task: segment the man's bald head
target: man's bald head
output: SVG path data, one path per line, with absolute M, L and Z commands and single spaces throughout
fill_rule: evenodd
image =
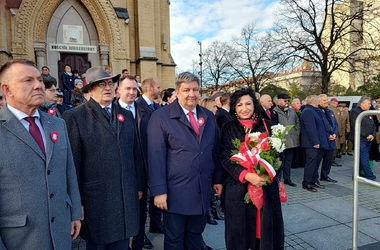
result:
M 265 109 L 270 109 L 272 107 L 273 103 L 272 104 L 272 99 L 269 95 L 265 94 L 261 96 L 260 99 L 260 105 Z

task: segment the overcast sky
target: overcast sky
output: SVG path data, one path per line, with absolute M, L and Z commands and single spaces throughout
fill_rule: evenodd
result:
M 255 22 L 258 29 L 264 29 L 272 27 L 274 16 L 273 11 L 277 7 L 279 0 L 171 0 L 170 10 L 171 14 L 170 24 L 171 26 L 171 52 L 177 67 L 177 71 L 189 70 L 193 69 L 192 60 L 199 62 L 199 54 L 200 48 L 198 41 L 202 41 L 202 52 L 215 40 L 222 41 L 230 41 L 233 36 L 239 36 L 242 28 L 249 23 Z

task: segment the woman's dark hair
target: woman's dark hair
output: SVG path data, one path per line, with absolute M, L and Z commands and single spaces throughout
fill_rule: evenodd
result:
M 248 95 L 252 98 L 254 106 L 254 112 L 255 114 L 258 106 L 258 101 L 255 96 L 255 92 L 250 88 L 244 88 L 239 90 L 238 90 L 233 93 L 230 98 L 230 113 L 232 117 L 236 118 L 235 111 L 236 113 L 236 105 L 240 100 L 242 96 Z
M 168 102 L 168 97 L 169 99 L 172 95 L 172 93 L 176 90 L 173 88 L 169 88 L 167 89 L 166 89 L 162 92 L 164 92 L 162 100 L 164 102 Z

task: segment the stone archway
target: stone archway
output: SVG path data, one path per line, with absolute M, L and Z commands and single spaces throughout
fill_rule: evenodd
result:
M 29 57 L 34 54 L 34 43 L 40 41 L 45 41 L 47 29 L 50 21 L 53 17 L 53 14 L 58 7 L 62 2 L 62 0 L 23 0 L 19 9 L 19 13 L 16 17 L 14 35 L 12 41 L 12 54 L 16 57 Z M 125 59 L 127 49 L 122 45 L 121 38 L 121 32 L 118 24 L 118 20 L 112 5 L 109 0 L 78 0 L 85 6 L 95 25 L 98 33 L 99 44 L 105 44 L 109 45 L 110 52 L 118 58 L 114 59 Z M 33 60 L 35 58 L 29 58 Z

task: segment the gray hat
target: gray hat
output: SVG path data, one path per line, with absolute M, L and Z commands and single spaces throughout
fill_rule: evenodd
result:
M 86 79 L 87 85 L 82 88 L 82 92 L 84 93 L 88 93 L 88 91 L 94 84 L 95 83 L 108 79 L 112 79 L 113 83 L 117 82 L 120 77 L 120 74 L 115 75 L 111 76 L 100 66 L 97 67 L 95 67 L 89 68 L 86 72 Z

